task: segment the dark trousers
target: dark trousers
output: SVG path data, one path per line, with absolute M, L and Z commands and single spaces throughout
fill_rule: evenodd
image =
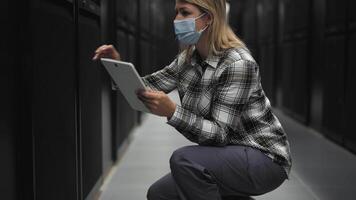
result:
M 151 185 L 147 193 L 147 200 L 222 200 L 231 197 L 260 195 L 271 191 L 280 186 L 287 177 L 283 168 L 279 165 L 275 163 L 268 157 L 260 151 L 250 147 L 233 145 L 223 147 L 203 146 L 195 145 L 193 146 L 186 146 L 175 150 L 170 159 L 170 163 L 171 173 L 169 173 Z

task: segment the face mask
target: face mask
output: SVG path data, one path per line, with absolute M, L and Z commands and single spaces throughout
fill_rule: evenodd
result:
M 183 44 L 188 45 L 196 44 L 198 41 L 201 35 L 205 30 L 208 26 L 207 26 L 203 29 L 199 31 L 196 31 L 196 28 L 195 21 L 205 15 L 207 13 L 203 13 L 203 14 L 199 16 L 196 18 L 192 18 L 180 20 L 174 20 L 174 23 L 175 33 L 179 42 Z

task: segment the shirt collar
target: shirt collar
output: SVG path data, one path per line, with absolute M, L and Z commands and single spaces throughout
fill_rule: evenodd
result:
M 204 60 L 202 61 L 208 64 L 210 66 L 214 68 L 216 68 L 219 62 L 220 58 L 221 57 L 217 56 L 209 54 L 207 58 Z M 192 56 L 191 63 L 193 65 L 197 64 L 199 59 L 200 59 L 198 53 L 196 49 L 195 48 Z

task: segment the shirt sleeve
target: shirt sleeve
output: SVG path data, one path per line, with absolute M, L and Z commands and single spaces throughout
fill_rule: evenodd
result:
M 178 67 L 178 58 L 176 58 L 171 64 L 160 70 L 151 74 L 142 77 L 142 79 L 146 86 L 153 90 L 162 91 L 166 93 L 168 93 L 175 89 L 178 77 L 179 70 Z
M 166 122 L 174 127 L 188 139 L 193 142 L 203 145 L 226 146 L 229 142 L 229 133 L 238 131 L 236 123 L 239 123 L 243 106 L 247 103 L 251 94 L 258 82 L 258 73 L 257 64 L 251 61 L 241 60 L 235 62 L 227 67 L 220 76 L 212 101 L 211 114 L 211 118 L 207 119 L 194 113 L 193 112 L 178 105 L 172 117 Z

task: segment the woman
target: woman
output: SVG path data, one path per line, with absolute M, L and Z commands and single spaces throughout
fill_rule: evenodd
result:
M 277 188 L 289 175 L 291 164 L 289 145 L 284 131 L 280 123 L 271 110 L 271 106 L 261 86 L 258 66 L 245 46 L 232 31 L 226 21 L 225 0 L 176 0 L 176 17 L 174 22 L 175 32 L 180 43 L 186 47 L 170 65 L 159 71 L 143 77 L 143 81 L 151 89 L 137 94 L 153 114 L 167 117 L 167 123 L 174 127 L 189 140 L 199 144 L 178 149 L 172 155 L 170 161 L 171 172 L 157 181 L 149 188 L 147 195 L 148 200 L 179 199 L 198 200 L 223 199 L 264 194 Z M 97 49 L 94 59 L 105 57 L 120 59 L 118 52 L 110 45 L 103 45 Z M 181 101 L 181 106 L 174 103 L 166 94 L 175 89 L 178 90 Z

